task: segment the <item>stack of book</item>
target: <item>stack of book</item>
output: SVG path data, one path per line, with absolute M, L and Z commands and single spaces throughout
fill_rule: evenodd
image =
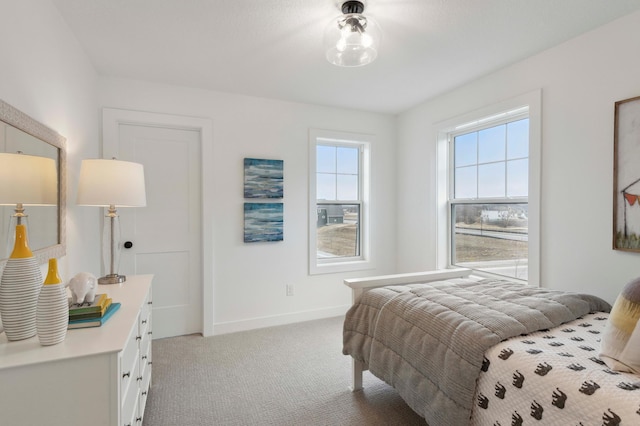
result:
M 69 297 L 69 320 L 68 329 L 72 329 L 92 327 L 98 327 L 105 323 L 113 314 L 120 307 L 120 303 L 113 303 L 111 298 L 104 293 L 96 295 L 93 303 L 74 304 Z

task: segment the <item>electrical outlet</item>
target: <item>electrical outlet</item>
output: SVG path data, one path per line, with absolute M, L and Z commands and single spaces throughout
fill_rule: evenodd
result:
M 294 294 L 294 285 L 292 284 L 287 284 L 286 287 L 286 295 L 289 296 L 293 296 Z

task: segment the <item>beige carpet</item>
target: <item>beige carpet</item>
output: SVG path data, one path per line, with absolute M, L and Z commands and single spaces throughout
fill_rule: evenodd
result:
M 153 341 L 153 383 L 145 411 L 144 426 L 241 425 L 426 425 L 425 421 L 411 410 L 394 390 L 367 372 L 364 379 L 364 391 L 353 393 L 349 391 L 350 358 L 341 354 L 342 317 L 326 319 L 206 338 L 194 335 L 163 339 Z

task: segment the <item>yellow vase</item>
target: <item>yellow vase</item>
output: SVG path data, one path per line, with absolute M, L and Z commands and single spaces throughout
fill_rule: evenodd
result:
M 26 226 L 21 224 L 16 226 L 15 240 L 14 248 L 9 258 L 26 258 L 33 257 L 33 253 L 28 246 L 27 233 Z
M 44 285 L 50 285 L 62 283 L 62 280 L 58 274 L 57 259 L 51 257 L 48 264 L 48 272 L 46 277 L 44 281 Z

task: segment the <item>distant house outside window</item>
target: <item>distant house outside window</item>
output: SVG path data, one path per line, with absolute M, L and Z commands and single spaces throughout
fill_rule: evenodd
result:
M 367 262 L 366 231 L 367 206 L 366 201 L 368 197 L 366 186 L 368 163 L 368 143 L 362 135 L 345 134 L 316 130 L 311 130 L 310 135 L 310 200 L 314 200 L 310 205 L 311 216 L 309 234 L 309 252 L 310 274 L 362 269 Z

